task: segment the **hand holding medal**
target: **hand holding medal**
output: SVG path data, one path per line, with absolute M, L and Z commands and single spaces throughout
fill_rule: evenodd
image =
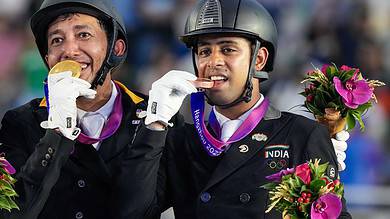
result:
M 49 72 L 44 88 L 47 108 L 48 112 L 48 120 L 41 123 L 41 127 L 47 129 L 58 129 L 66 138 L 73 140 L 78 136 L 80 132 L 77 126 L 77 110 L 76 99 L 79 97 L 85 97 L 91 99 L 95 97 L 97 91 L 90 89 L 91 84 L 84 80 L 79 78 L 81 73 L 81 66 L 78 62 L 70 60 L 65 60 L 54 65 Z

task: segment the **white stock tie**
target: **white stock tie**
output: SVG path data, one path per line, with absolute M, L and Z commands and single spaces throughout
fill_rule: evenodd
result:
M 91 114 L 87 115 L 82 118 L 81 127 L 84 133 L 85 134 L 90 137 L 94 138 L 98 138 L 100 135 L 105 122 L 105 120 L 103 116 L 99 113 L 95 114 Z
M 242 121 L 240 120 L 229 120 L 224 123 L 223 122 L 221 133 L 221 139 L 223 142 L 227 142 L 229 139 L 239 127 L 241 125 Z

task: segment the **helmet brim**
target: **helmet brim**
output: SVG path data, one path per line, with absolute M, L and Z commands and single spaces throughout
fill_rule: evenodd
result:
M 243 30 L 236 29 L 220 28 L 208 28 L 206 29 L 204 28 L 199 30 L 193 31 L 187 34 L 185 34 L 179 37 L 180 40 L 189 48 L 196 46 L 197 41 L 200 36 L 218 34 L 224 34 L 228 35 L 230 34 L 245 37 L 249 39 L 255 39 L 262 40 L 257 37 L 257 36 L 250 32 Z

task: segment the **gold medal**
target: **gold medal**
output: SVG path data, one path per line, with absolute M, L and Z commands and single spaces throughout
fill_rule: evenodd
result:
M 72 73 L 72 77 L 80 78 L 81 66 L 78 62 L 70 60 L 66 60 L 64 61 L 59 62 L 51 68 L 48 74 L 54 74 L 66 71 L 71 71 Z

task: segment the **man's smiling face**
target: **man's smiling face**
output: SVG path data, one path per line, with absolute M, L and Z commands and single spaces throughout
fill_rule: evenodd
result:
M 64 60 L 73 60 L 78 62 L 81 64 L 82 70 L 80 78 L 85 80 L 91 83 L 94 79 L 104 60 L 107 52 L 107 36 L 105 31 L 99 20 L 94 17 L 84 14 L 76 13 L 74 14 L 68 14 L 64 16 L 60 16 L 50 24 L 47 32 L 48 46 L 48 52 L 46 58 L 46 60 L 50 68 L 54 66 L 57 63 Z

